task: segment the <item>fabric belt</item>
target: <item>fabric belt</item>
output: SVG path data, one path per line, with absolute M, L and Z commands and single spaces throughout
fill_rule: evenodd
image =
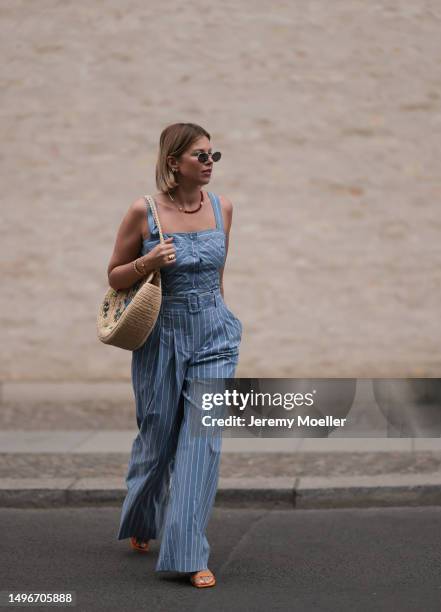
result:
M 189 291 L 184 294 L 172 295 L 174 294 L 162 294 L 161 311 L 165 312 L 170 311 L 183 310 L 192 313 L 196 313 L 211 306 L 215 306 L 220 303 L 221 297 L 220 289 L 219 288 L 204 292 L 194 291 Z

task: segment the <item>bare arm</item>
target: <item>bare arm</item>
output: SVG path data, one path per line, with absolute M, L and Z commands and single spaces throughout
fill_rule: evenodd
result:
M 130 206 L 123 219 L 118 230 L 113 252 L 107 270 L 109 285 L 115 290 L 127 288 L 133 285 L 141 277 L 135 270 L 133 266 L 133 261 L 138 258 L 140 252 L 142 241 L 141 226 L 142 220 L 142 216 L 146 214 L 146 206 L 144 198 L 140 198 Z M 142 260 L 147 273 L 151 271 L 149 267 L 149 260 L 144 256 Z
M 220 196 L 221 206 L 221 210 L 223 217 L 224 226 L 226 238 L 226 242 L 225 246 L 226 252 L 225 263 L 228 252 L 229 240 L 229 235 L 232 223 L 233 207 L 232 203 L 227 199 L 223 196 Z M 222 297 L 224 298 L 223 277 L 224 270 L 225 264 L 224 265 L 220 270 L 220 289 Z
M 139 256 L 142 242 L 142 220 L 147 211 L 145 199 L 141 197 L 130 206 L 121 223 L 117 235 L 114 250 L 109 263 L 107 272 L 109 285 L 116 290 L 129 288 L 144 275 L 136 272 L 133 265 L 134 259 L 138 260 L 138 268 L 145 271 L 145 275 L 164 266 L 175 265 L 176 257 L 176 250 L 173 244 L 173 236 L 166 238 L 144 255 Z M 173 254 L 172 261 L 168 258 Z

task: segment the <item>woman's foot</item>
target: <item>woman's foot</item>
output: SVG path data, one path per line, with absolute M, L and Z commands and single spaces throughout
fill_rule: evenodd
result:
M 211 587 L 216 584 L 216 580 L 214 574 L 208 569 L 203 569 L 205 570 L 200 570 L 191 574 L 190 579 L 192 585 L 198 588 Z
M 130 540 L 131 545 L 132 549 L 142 552 L 148 552 L 149 550 L 149 540 L 145 541 L 139 538 L 135 537 L 131 537 Z

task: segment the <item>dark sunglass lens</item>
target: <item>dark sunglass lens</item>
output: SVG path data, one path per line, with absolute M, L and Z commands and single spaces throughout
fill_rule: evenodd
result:
M 220 161 L 218 160 L 221 158 L 221 154 L 220 152 L 216 152 L 212 154 L 212 158 L 214 162 Z
M 203 152 L 199 154 L 198 158 L 199 162 L 204 163 L 209 159 L 209 155 L 207 153 Z

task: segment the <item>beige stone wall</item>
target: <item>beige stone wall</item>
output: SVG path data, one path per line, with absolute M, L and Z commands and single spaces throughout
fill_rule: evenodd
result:
M 1 5 L 2 109 L 2 213 L 1 266 L 2 380 L 129 380 L 131 353 L 99 343 L 95 330 L 96 311 L 107 286 L 106 270 L 119 222 L 133 199 L 155 191 L 154 170 L 160 131 L 172 121 L 194 121 L 212 133 L 212 144 L 224 153 L 208 188 L 231 199 L 235 210 L 225 277 L 225 300 L 244 325 L 238 377 L 440 376 L 441 220 L 440 214 L 441 80 L 441 5 L 435 0 L 402 1 L 309 0 L 267 3 L 262 0 L 169 2 L 107 1 L 4 0 Z

